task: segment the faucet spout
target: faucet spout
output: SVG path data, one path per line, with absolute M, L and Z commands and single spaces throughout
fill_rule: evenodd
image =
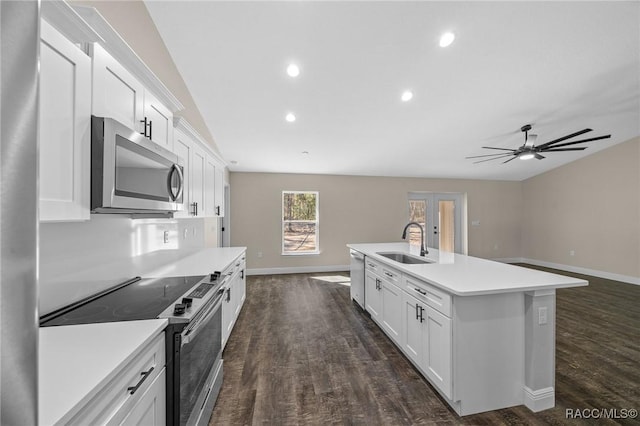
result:
M 421 239 L 420 256 L 424 257 L 428 252 L 425 247 L 424 230 L 422 226 L 419 223 L 415 222 L 409 222 L 404 228 L 402 235 L 402 239 L 406 239 L 406 237 L 407 229 L 412 226 L 416 226 L 419 228 L 421 235 Z

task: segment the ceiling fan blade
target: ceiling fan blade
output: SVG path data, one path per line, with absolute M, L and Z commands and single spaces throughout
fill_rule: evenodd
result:
M 570 148 L 562 148 L 556 149 L 552 147 L 553 148 L 541 150 L 541 152 L 554 152 L 573 151 L 581 151 L 587 148 L 588 147 Z
M 500 150 L 511 151 L 515 151 L 517 150 L 511 149 L 502 148 L 492 147 L 488 147 L 484 146 L 481 148 L 490 149 Z
M 591 131 L 593 130 L 587 128 L 569 135 L 567 135 L 563 137 L 557 139 L 543 144 L 538 146 L 538 148 L 542 148 L 547 147 L 554 144 L 574 137 Z
M 577 141 L 569 142 L 564 143 L 551 146 L 550 148 L 556 148 L 573 145 L 576 144 L 588 142 L 595 141 L 603 139 L 606 139 L 611 137 L 611 135 L 604 135 L 606 136 L 601 136 Z M 539 147 L 536 148 L 540 148 L 540 145 Z
M 536 152 L 537 153 L 534 153 L 535 158 L 539 160 L 546 158 L 546 157 L 543 156 Z
M 507 160 L 503 162 L 503 164 L 508 163 L 508 162 L 513 160 L 519 156 L 515 155 L 514 154 L 513 158 Z
M 514 155 L 514 159 L 515 157 L 515 155 L 513 154 L 505 154 L 499 157 L 496 157 L 483 160 L 473 162 L 473 164 L 475 164 L 488 161 L 504 158 Z
M 499 153 L 495 154 L 490 154 L 473 156 L 464 157 L 467 159 L 478 158 L 482 157 L 497 156 L 512 155 L 510 154 L 502 153 Z

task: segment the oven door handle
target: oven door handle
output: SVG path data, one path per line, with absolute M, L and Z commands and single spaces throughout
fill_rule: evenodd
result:
M 222 294 L 216 296 L 210 307 L 205 314 L 203 314 L 196 324 L 192 327 L 187 328 L 181 335 L 181 346 L 188 344 L 194 339 L 195 339 L 203 327 L 211 320 L 218 309 L 221 309 L 222 303 Z

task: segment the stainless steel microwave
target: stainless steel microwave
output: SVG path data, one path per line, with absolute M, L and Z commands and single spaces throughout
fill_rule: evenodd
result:
M 91 143 L 91 209 L 92 213 L 165 214 L 169 215 L 173 212 L 182 210 L 184 182 L 183 176 L 184 160 L 132 129 L 111 118 L 92 116 Z

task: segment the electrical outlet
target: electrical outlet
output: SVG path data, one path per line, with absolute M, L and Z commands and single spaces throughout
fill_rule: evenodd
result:
M 257 256 L 258 258 L 262 258 L 263 254 L 260 250 L 258 253 L 257 251 Z
M 163 234 L 163 239 L 165 244 L 168 243 L 169 243 L 169 231 L 167 231 L 165 230 Z
M 570 256 L 575 256 L 575 252 L 574 250 L 570 250 L 569 253 Z
M 188 228 L 185 228 L 183 232 L 183 239 L 187 239 L 188 235 Z
M 538 324 L 541 325 L 547 324 L 548 320 L 547 311 L 547 307 L 539 307 L 538 310 Z

